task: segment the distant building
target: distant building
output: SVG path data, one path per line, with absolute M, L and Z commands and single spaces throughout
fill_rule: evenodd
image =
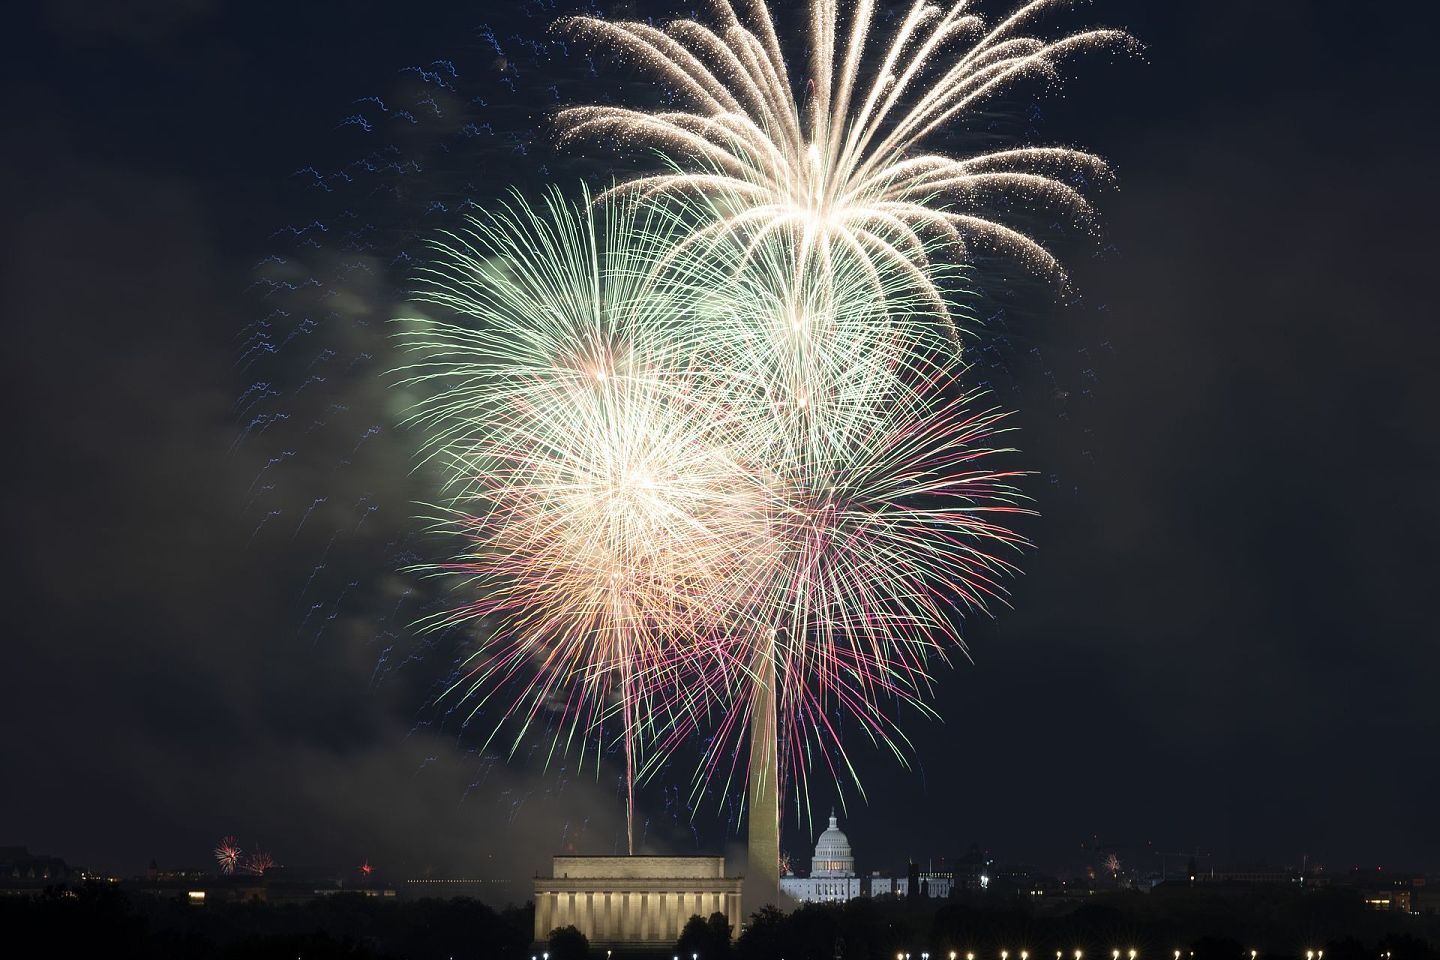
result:
M 264 902 L 269 900 L 265 878 L 248 876 L 203 876 L 193 879 L 186 878 L 187 871 L 174 871 L 169 877 L 163 874 L 157 879 L 146 878 L 126 888 L 149 897 L 184 902 L 196 907 L 219 902 Z
M 742 878 L 725 876 L 723 857 L 611 856 L 557 856 L 552 858 L 552 876 L 534 879 L 535 941 L 544 941 L 554 928 L 574 925 L 594 944 L 671 945 L 678 939 L 688 918 L 696 915 L 707 918 L 716 911 L 726 916 L 733 932 L 739 932 Z
M 1367 908 L 1380 911 L 1393 911 L 1405 913 L 1440 912 L 1440 905 L 1433 896 L 1427 897 L 1427 878 L 1423 875 L 1394 875 L 1379 871 L 1374 875 L 1358 870 L 1353 872 L 1351 882 L 1361 893 Z
M 1190 883 L 1212 883 L 1216 882 L 1234 885 L 1257 886 L 1298 886 L 1304 884 L 1305 876 L 1296 870 L 1280 868 L 1259 868 L 1213 871 L 1207 876 L 1203 875 L 1197 878 L 1193 871 L 1193 861 Z
M 1413 885 L 1412 909 L 1415 913 L 1426 914 L 1440 914 L 1440 878 L 1432 876 L 1417 878 Z
M 781 877 L 781 891 L 797 902 L 843 902 L 859 897 L 893 896 L 923 898 L 948 898 L 956 888 L 956 875 L 952 869 L 923 869 L 912 863 L 905 877 L 886 877 L 877 872 L 867 876 L 859 876 L 855 869 L 853 851 L 847 836 L 839 827 L 837 818 L 832 809 L 827 828 L 818 836 L 808 877 L 789 875 Z
M 31 854 L 25 846 L 0 846 L 0 894 L 26 895 L 40 892 L 46 887 L 81 879 L 80 871 L 70 868 L 62 858 Z
M 798 902 L 843 902 L 863 895 L 861 880 L 855 873 L 852 848 L 845 833 L 839 829 L 833 809 L 828 826 L 819 836 L 812 859 L 809 877 L 784 876 L 780 881 L 782 893 Z
M 947 858 L 941 862 L 952 879 L 953 888 L 958 892 L 975 893 L 988 890 L 993 879 L 1005 870 L 997 870 L 992 859 L 986 856 L 978 844 L 972 843 L 964 856 L 956 858 Z
M 917 869 L 912 877 L 898 878 L 893 881 L 884 881 L 881 877 L 872 881 L 872 895 L 881 895 L 882 891 L 873 888 L 878 883 L 890 883 L 891 889 L 882 892 L 891 893 L 900 897 L 911 898 L 911 890 L 915 889 L 914 898 L 925 899 L 930 898 L 945 899 L 950 897 L 955 888 L 954 875 L 948 872 L 921 871 Z
M 396 898 L 396 889 L 377 880 L 365 879 L 348 879 L 327 875 L 324 870 L 289 866 L 274 866 L 259 874 L 240 872 L 232 874 L 217 874 L 210 870 L 191 867 L 165 868 L 152 860 L 144 876 L 124 883 L 124 889 L 133 893 L 162 900 L 174 900 L 198 907 L 216 903 L 259 902 L 274 904 L 306 903 L 323 897 L 344 894 L 383 898 Z

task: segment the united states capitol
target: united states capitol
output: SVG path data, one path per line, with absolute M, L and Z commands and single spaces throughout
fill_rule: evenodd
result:
M 796 876 L 792 869 L 785 869 L 780 879 L 780 887 L 783 894 L 797 902 L 841 902 L 856 898 L 892 895 L 907 897 L 914 887 L 917 896 L 942 898 L 949 897 L 957 881 L 957 875 L 952 869 L 941 873 L 920 870 L 919 866 L 912 863 L 905 877 L 886 877 L 877 872 L 864 876 L 856 874 L 854 855 L 847 835 L 840 829 L 837 817 L 832 809 L 827 826 L 817 839 L 808 877 Z M 987 879 L 977 871 L 975 878 L 980 886 Z

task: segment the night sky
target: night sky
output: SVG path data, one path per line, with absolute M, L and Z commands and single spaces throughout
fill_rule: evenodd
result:
M 393 875 L 529 876 L 551 852 L 623 850 L 623 804 L 614 775 L 481 751 L 485 729 L 435 697 L 462 646 L 417 636 L 410 625 L 436 598 L 398 571 L 433 549 L 412 519 L 425 479 L 411 472 L 413 438 L 396 429 L 385 320 L 403 313 L 404 250 L 510 185 L 603 183 L 626 166 L 555 152 L 546 118 L 561 104 L 636 91 L 630 70 L 546 45 L 547 3 L 237 3 L 224 0 L 59 0 L 8 20 L 0 210 L 4 382 L 10 393 L 4 505 L 10 567 L 0 704 L 0 840 L 129 875 L 149 862 L 201 865 L 226 833 L 287 863 L 349 868 L 366 858 Z M 906 721 L 916 746 L 911 770 L 856 744 L 868 802 L 848 793 L 845 826 L 865 871 L 984 845 L 997 859 L 1063 870 L 1094 861 L 1096 843 L 1147 869 L 1142 850 L 1201 851 L 1216 862 L 1440 869 L 1440 719 L 1434 598 L 1440 586 L 1435 299 L 1437 199 L 1430 14 L 1334 2 L 1099 0 L 1051 22 L 1058 29 L 1096 22 L 1126 26 L 1146 45 L 1142 57 L 1096 55 L 1071 62 L 1061 89 L 1018 88 L 984 134 L 1085 146 L 1113 161 L 1120 188 L 1097 192 L 1101 234 L 1047 233 L 1074 278 L 1069 300 L 1001 263 L 987 268 L 974 376 L 1017 412 L 1017 444 L 1040 512 L 1010 609 L 966 627 L 973 660 L 939 674 L 940 722 Z M 679 765 L 643 794 L 647 845 L 656 851 L 730 850 L 736 825 L 710 801 L 692 818 Z M 783 845 L 801 859 L 814 844 L 790 819 Z M 835 797 L 812 794 L 817 818 Z

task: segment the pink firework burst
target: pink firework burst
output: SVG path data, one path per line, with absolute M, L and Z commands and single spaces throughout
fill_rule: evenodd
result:
M 274 860 L 271 854 L 264 852 L 254 852 L 244 859 L 243 870 L 256 876 L 263 876 L 269 868 L 274 865 Z
M 242 852 L 235 837 L 226 835 L 220 842 L 213 852 L 222 873 L 227 874 L 232 874 L 240 863 Z

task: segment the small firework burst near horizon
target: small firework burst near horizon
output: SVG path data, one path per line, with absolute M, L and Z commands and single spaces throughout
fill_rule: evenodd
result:
M 243 871 L 256 876 L 264 876 L 269 869 L 274 865 L 274 857 L 268 852 L 257 851 L 246 856 L 243 861 Z
M 213 852 L 220 870 L 224 874 L 233 874 L 241 862 L 242 854 L 237 838 L 230 836 L 225 836 Z

